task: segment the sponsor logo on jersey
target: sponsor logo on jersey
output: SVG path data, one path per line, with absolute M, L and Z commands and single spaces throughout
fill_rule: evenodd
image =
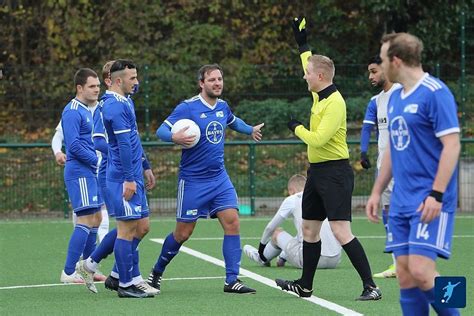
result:
M 390 134 L 393 146 L 396 150 L 401 151 L 407 148 L 410 142 L 410 136 L 407 124 L 405 120 L 402 116 L 398 116 L 391 120 L 390 127 Z
M 189 215 L 193 216 L 197 215 L 198 211 L 197 209 L 190 209 L 192 210 L 187 210 L 186 213 L 186 215 Z
M 204 113 L 203 112 L 200 116 L 200 118 L 207 118 L 206 114 Z
M 206 130 L 206 137 L 208 141 L 214 144 L 216 144 L 220 143 L 223 137 L 224 133 L 224 129 L 221 123 L 220 123 L 216 121 L 212 121 L 207 125 Z
M 217 111 L 216 113 L 216 117 L 224 117 L 224 115 L 223 111 Z
M 417 113 L 418 105 L 419 104 L 410 104 L 406 106 L 405 105 L 404 112 L 408 113 L 412 113 L 413 114 Z

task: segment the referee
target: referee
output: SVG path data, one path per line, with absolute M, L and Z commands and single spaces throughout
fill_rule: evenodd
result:
M 304 190 L 302 206 L 303 230 L 303 267 L 300 279 L 293 281 L 276 279 L 277 285 L 284 290 L 293 292 L 302 297 L 308 297 L 312 295 L 313 289 L 313 279 L 320 258 L 321 250 L 320 232 L 323 219 L 328 218 L 332 231 L 346 253 L 354 267 L 359 274 L 363 284 L 363 292 L 356 300 L 379 300 L 382 296 L 381 292 L 374 283 L 368 259 L 361 244 L 351 231 L 351 207 L 354 178 L 353 172 L 348 160 L 349 156 L 346 140 L 346 107 L 344 99 L 333 83 L 335 71 L 334 63 L 330 58 L 320 55 L 312 55 L 306 41 L 305 18 L 295 18 L 292 24 L 295 38 L 299 46 L 301 60 L 305 73 L 304 78 L 313 97 L 310 120 L 310 130 L 306 129 L 299 120 L 291 119 L 288 123 L 288 128 L 309 146 L 307 150 L 310 166 Z

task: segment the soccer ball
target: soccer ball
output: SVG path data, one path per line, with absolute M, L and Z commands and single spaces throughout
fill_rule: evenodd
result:
M 188 149 L 194 147 L 199 141 L 201 134 L 199 126 L 193 121 L 189 119 L 181 119 L 176 122 L 172 127 L 171 132 L 173 134 L 179 131 L 184 128 L 189 126 L 189 127 L 185 132 L 186 135 L 191 135 L 196 136 L 196 137 L 193 143 L 189 146 L 181 146 L 184 148 Z

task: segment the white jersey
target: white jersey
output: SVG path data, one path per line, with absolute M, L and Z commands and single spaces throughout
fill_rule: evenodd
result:
M 377 109 L 377 126 L 379 135 L 378 136 L 378 149 L 377 168 L 380 169 L 384 153 L 389 143 L 388 118 L 387 113 L 388 103 L 391 95 L 393 91 L 401 87 L 401 85 L 395 82 L 390 89 L 386 92 L 382 90 L 375 98 Z
M 292 216 L 294 225 L 297 232 L 296 238 L 301 243 L 303 242 L 302 223 L 302 200 L 303 192 L 299 192 L 286 198 L 282 203 L 276 214 L 266 227 L 262 237 L 261 242 L 264 244 L 268 243 L 274 230 L 288 217 Z M 323 221 L 320 234 L 322 244 L 321 253 L 322 256 L 330 256 L 330 257 L 338 255 L 341 251 L 341 247 L 331 230 L 328 220 L 327 219 Z

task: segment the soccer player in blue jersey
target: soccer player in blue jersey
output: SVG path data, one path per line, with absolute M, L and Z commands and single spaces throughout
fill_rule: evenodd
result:
M 185 146 L 192 144 L 195 137 L 185 135 L 186 127 L 172 135 L 171 128 L 179 119 L 191 119 L 200 127 L 201 135 L 199 141 L 194 147 L 182 150 L 178 186 L 178 194 L 176 215 L 177 221 L 175 230 L 166 237 L 161 253 L 148 278 L 148 284 L 160 290 L 162 274 L 169 263 L 179 251 L 180 247 L 192 234 L 198 218 L 217 218 L 224 230 L 224 237 L 222 249 L 226 268 L 226 278 L 223 292 L 232 293 L 255 293 L 255 290 L 244 285 L 238 278 L 241 257 L 240 228 L 237 195 L 224 166 L 224 149 L 225 131 L 228 126 L 238 132 L 250 135 L 256 141 L 261 140 L 261 130 L 263 123 L 253 127 L 247 124 L 233 114 L 226 101 L 219 99 L 224 87 L 223 72 L 220 66 L 216 64 L 202 66 L 198 73 L 198 82 L 201 90 L 200 94 L 179 104 L 157 131 L 157 136 L 162 140 Z
M 94 145 L 102 154 L 102 159 L 99 171 L 98 180 L 99 186 L 105 197 L 104 199 L 110 210 L 110 215 L 114 217 L 113 209 L 107 192 L 106 179 L 106 170 L 108 150 L 108 136 L 103 121 L 103 115 L 102 111 L 104 104 L 115 100 L 115 94 L 111 90 L 106 90 L 100 101 L 98 108 L 99 110 L 94 113 Z M 147 207 L 142 207 L 142 212 L 141 217 L 138 221 L 136 235 L 132 242 L 134 264 L 132 272 L 132 278 L 135 286 L 150 294 L 158 294 L 157 290 L 151 287 L 145 282 L 141 276 L 139 266 L 138 244 L 147 233 L 149 229 L 148 211 Z M 80 262 L 79 274 L 89 281 L 91 273 L 95 272 L 100 261 L 113 252 L 114 246 L 117 236 L 117 229 L 115 229 L 105 236 L 103 241 L 91 255 L 90 257 Z M 155 179 L 149 163 L 142 147 L 142 164 L 146 181 L 145 188 L 150 191 L 155 185 Z M 111 290 L 117 291 L 119 287 L 119 275 L 117 265 L 114 264 L 112 271 L 105 281 L 105 287 Z M 111 89 L 112 84 L 111 79 L 111 68 L 115 61 L 109 61 L 103 66 L 102 73 L 104 82 L 109 89 Z M 90 282 L 86 282 L 86 286 L 94 292 L 95 285 Z M 134 112 L 134 105 L 132 100 L 129 95 L 127 98 L 132 107 L 133 114 Z M 138 83 L 133 86 L 132 94 L 136 93 L 138 89 Z M 146 198 L 144 202 L 146 205 Z
M 379 87 L 383 89 L 380 93 L 372 97 L 367 107 L 362 127 L 360 144 L 361 148 L 361 164 L 364 169 L 369 169 L 371 166 L 367 153 L 369 144 L 371 131 L 375 126 L 378 133 L 378 145 L 377 172 L 380 170 L 383 154 L 389 142 L 387 111 L 387 105 L 392 92 L 400 87 L 399 83 L 393 83 L 385 77 L 381 67 L 381 60 L 379 54 L 370 59 L 368 64 L 369 80 L 373 86 Z M 387 231 L 387 226 L 390 197 L 393 187 L 393 178 L 382 194 L 382 217 L 384 226 Z M 395 260 L 393 256 L 393 263 L 385 271 L 374 274 L 374 278 L 392 278 L 396 277 Z
M 148 205 L 146 200 L 142 162 L 143 151 L 139 137 L 133 105 L 127 96 L 133 92 L 134 88 L 138 83 L 136 66 L 131 60 L 117 60 L 110 67 L 111 83 L 110 91 L 114 96 L 106 99 L 102 107 L 103 121 L 108 137 L 108 161 L 106 173 L 106 187 L 109 203 L 117 221 L 117 236 L 114 246 L 114 252 L 119 275 L 119 286 L 117 290 L 119 297 L 152 297 L 156 292 L 149 291 L 140 285 L 144 281 L 139 277 L 133 275 L 138 268 L 138 253 L 137 248 L 140 241 L 137 237 L 139 220 L 148 217 Z
M 380 55 L 385 76 L 391 81 L 400 83 L 403 87 L 393 92 L 388 104 L 388 111 L 390 143 L 385 152 L 381 168 L 365 210 L 370 221 L 378 222 L 378 209 L 381 194 L 393 176 L 395 183 L 390 204 L 386 250 L 393 252 L 396 258 L 398 280 L 400 287 L 400 305 L 404 315 L 429 315 L 429 303 L 439 315 L 459 315 L 459 310 L 450 308 L 441 308 L 435 305 L 434 280 L 439 274 L 436 269 L 436 257 L 448 259 L 451 253 L 453 229 L 457 198 L 457 163 L 460 150 L 459 129 L 455 99 L 449 89 L 443 82 L 423 71 L 421 63 L 422 43 L 417 37 L 407 33 L 394 33 L 383 36 Z
M 67 104 L 63 111 L 61 120 L 67 159 L 65 164 L 64 175 L 65 183 L 74 212 L 77 216 L 77 221 L 69 242 L 65 266 L 60 278 L 61 282 L 70 283 L 78 279 L 75 273 L 77 262 L 85 250 L 88 240 L 93 238 L 93 244 L 95 245 L 96 234 L 90 233 L 93 228 L 96 232 L 101 220 L 100 205 L 98 199 L 98 191 L 96 173 L 98 159 L 92 141 L 93 121 L 92 114 L 88 107 L 96 105 L 100 89 L 100 82 L 96 73 L 88 68 L 81 68 L 75 73 L 74 80 L 76 88 L 76 97 Z

